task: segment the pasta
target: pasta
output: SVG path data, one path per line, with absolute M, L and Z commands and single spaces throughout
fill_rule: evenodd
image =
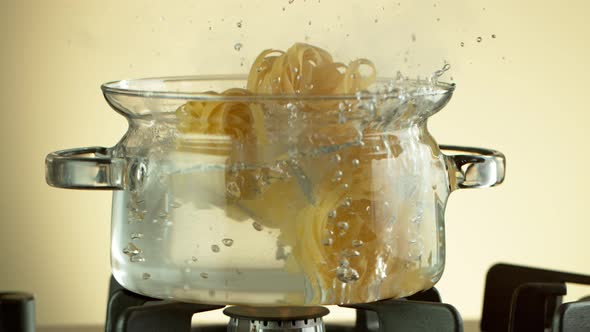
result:
M 280 229 L 279 243 L 292 249 L 285 266 L 293 272 L 303 272 L 313 284 L 315 298 L 307 301 L 314 303 L 334 302 L 339 303 L 366 302 L 371 300 L 371 287 L 380 286 L 403 262 L 396 260 L 395 252 L 387 243 L 392 240 L 379 234 L 385 220 L 392 219 L 393 208 L 386 206 L 381 184 L 370 181 L 375 163 L 402 153 L 396 136 L 390 136 L 384 141 L 377 133 L 362 127 L 363 145 L 352 145 L 336 154 L 293 160 L 285 153 L 266 158 L 265 144 L 270 140 L 262 108 L 257 103 L 204 101 L 191 101 L 177 109 L 178 128 L 181 132 L 227 135 L 240 144 L 244 150 L 228 152 L 228 165 L 240 164 L 247 160 L 256 164 L 264 164 L 268 159 L 279 161 L 271 167 L 256 169 L 236 169 L 228 166 L 225 182 L 237 184 L 241 197 L 231 197 L 230 201 L 265 226 Z M 230 96 L 265 95 L 324 96 L 353 94 L 366 89 L 376 81 L 376 69 L 371 61 L 364 59 L 355 60 L 348 65 L 334 61 L 331 55 L 323 49 L 298 42 L 286 51 L 264 50 L 255 60 L 249 72 L 246 89 L 231 89 L 220 94 Z M 332 125 L 322 124 L 321 128 L 310 126 L 300 133 L 299 141 L 312 141 L 311 145 L 326 146 L 344 142 L 355 142 L 359 135 L 359 128 L 345 122 Z M 298 111 L 306 113 L 339 109 L 338 101 L 308 102 L 298 103 Z M 354 291 L 344 295 L 333 291 L 331 299 L 325 299 L 322 290 L 335 288 L 335 282 L 354 285 Z M 407 277 L 405 282 L 422 282 L 418 276 Z M 384 289 L 389 296 L 395 296 L 399 289 Z M 381 148 L 387 149 L 387 154 L 373 152 Z M 272 175 L 278 167 L 284 173 Z M 320 129 L 323 135 L 313 135 Z M 330 162 L 336 156 L 338 162 Z

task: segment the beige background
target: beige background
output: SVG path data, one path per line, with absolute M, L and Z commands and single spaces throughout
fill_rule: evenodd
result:
M 445 78 L 459 84 L 451 104 L 431 120 L 431 130 L 440 143 L 493 147 L 507 154 L 509 171 L 504 186 L 488 190 L 461 191 L 451 195 L 447 212 L 448 265 L 439 287 L 445 300 L 455 305 L 467 319 L 480 316 L 485 271 L 493 262 L 504 261 L 590 274 L 588 202 L 590 183 L 587 90 L 590 73 L 590 24 L 586 16 L 590 9 L 588 0 L 552 1 L 523 0 L 373 1 L 350 0 L 240 1 L 115 1 L 26 1 L 0 0 L 0 125 L 1 151 L 0 290 L 26 290 L 36 294 L 39 324 L 96 323 L 104 320 L 109 263 L 110 193 L 51 189 L 44 182 L 43 158 L 49 151 L 78 146 L 115 144 L 127 128 L 125 120 L 107 107 L 98 88 L 102 82 L 123 78 L 168 75 L 245 72 L 250 60 L 263 48 L 280 47 L 306 39 L 335 52 L 340 59 L 364 56 L 374 59 L 385 77 L 399 69 L 410 75 L 424 75 L 441 67 L 445 58 L 454 66 Z M 572 300 L 589 293 L 590 289 L 571 288 Z M 240 51 L 233 50 L 236 42 L 244 44 Z

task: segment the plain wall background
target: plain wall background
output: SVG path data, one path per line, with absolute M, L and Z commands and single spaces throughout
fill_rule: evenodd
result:
M 242 1 L 66 1 L 30 1 L 0 0 L 0 130 L 1 148 L 0 290 L 26 290 L 35 294 L 39 324 L 79 324 L 104 322 L 109 269 L 110 192 L 57 190 L 44 184 L 44 155 L 58 149 L 94 145 L 113 146 L 125 132 L 126 121 L 106 106 L 98 86 L 103 82 L 127 78 L 172 75 L 246 72 L 252 58 L 264 48 L 284 48 L 296 41 L 307 41 L 333 51 L 340 60 L 361 56 L 374 59 L 383 76 L 394 76 L 396 69 L 413 76 L 431 73 L 448 60 L 453 68 L 444 78 L 458 83 L 454 98 L 447 107 L 430 121 L 430 128 L 439 143 L 479 146 L 498 149 L 506 154 L 508 162 L 506 183 L 490 190 L 458 191 L 451 196 L 447 211 L 447 266 L 439 287 L 444 300 L 456 306 L 465 318 L 480 317 L 485 272 L 492 263 L 502 261 L 590 274 L 590 223 L 587 218 L 590 181 L 589 116 L 587 101 L 590 72 L 590 24 L 586 16 L 590 9 L 588 0 L 553 1 L 469 0 L 427 1 L 320 0 Z M 590 293 L 590 288 L 570 288 L 571 300 Z M 244 44 L 240 52 L 233 49 L 236 42 Z

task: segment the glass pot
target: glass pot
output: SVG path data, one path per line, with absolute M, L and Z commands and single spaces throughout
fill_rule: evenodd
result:
M 113 148 L 92 147 L 58 151 L 46 156 L 46 181 L 54 187 L 113 190 L 111 266 L 114 277 L 128 290 L 151 297 L 217 304 L 284 305 L 303 305 L 361 303 L 409 295 L 432 287 L 442 275 L 445 260 L 444 211 L 449 194 L 456 189 L 489 187 L 503 182 L 506 161 L 501 153 L 486 149 L 438 145 L 427 129 L 427 119 L 443 107 L 451 97 L 455 85 L 422 81 L 380 80 L 375 88 L 352 95 L 307 96 L 295 95 L 253 95 L 238 89 L 224 94 L 194 92 L 245 86 L 245 77 L 227 76 L 219 77 L 180 77 L 118 81 L 104 84 L 102 90 L 109 105 L 129 121 L 129 130 Z

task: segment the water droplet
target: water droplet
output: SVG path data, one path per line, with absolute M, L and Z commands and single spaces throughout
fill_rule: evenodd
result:
M 221 240 L 223 241 L 222 242 L 225 246 L 230 247 L 233 245 L 234 241 L 233 239 L 229 238 L 225 238 Z
M 238 28 L 241 28 L 242 26 L 242 21 L 238 21 L 236 24 Z
M 262 231 L 263 230 L 263 226 L 259 223 L 257 222 L 253 222 L 252 225 L 254 229 L 258 231 Z
M 243 45 L 242 44 L 238 42 L 238 44 L 237 42 L 234 46 L 234 48 L 236 51 L 240 51 Z
M 131 235 L 131 239 L 134 240 L 143 238 L 144 234 L 143 236 L 143 233 L 132 233 Z
M 462 47 L 464 47 L 465 43 L 464 45 L 464 42 L 461 42 L 460 45 Z
M 361 240 L 352 240 L 352 246 L 355 247 L 359 247 L 363 246 L 364 242 Z
M 312 20 L 308 21 L 308 25 L 311 26 L 312 25 L 312 21 L 310 21 Z
M 293 0 L 288 0 L 288 3 L 291 4 L 295 1 Z
M 343 251 L 342 254 L 345 257 L 357 257 L 361 255 L 359 251 L 352 249 L 347 249 Z
M 374 19 L 374 23 L 378 23 L 378 19 Z
M 282 7 L 282 10 L 285 11 L 286 11 L 286 7 Z
M 208 28 L 211 32 L 212 28 L 210 25 Z
M 220 252 L 220 247 L 217 245 L 212 245 L 211 248 L 212 252 L 216 253 Z
M 139 255 L 134 255 L 136 256 L 131 256 L 130 258 L 130 262 L 136 263 L 136 262 L 140 263 L 141 262 L 145 262 L 145 258 L 143 256 Z
M 325 246 L 331 246 L 333 243 L 333 239 L 331 237 L 327 237 L 322 240 L 322 244 Z
M 477 37 L 477 39 L 476 39 L 478 43 L 482 41 L 482 37 Z
M 357 159 L 353 159 L 352 162 L 352 166 L 354 167 L 358 167 L 360 165 L 360 161 Z
M 411 39 L 413 43 L 414 42 L 416 41 L 416 36 L 413 32 L 411 35 Z
M 495 38 L 494 39 L 497 37 L 495 36 L 497 35 L 493 34 L 492 33 L 491 38 Z
M 238 198 L 241 196 L 241 192 L 239 187 L 237 183 L 232 181 L 228 183 L 227 182 L 226 189 L 227 192 L 231 197 Z
M 142 275 L 142 279 L 145 280 L 147 280 L 151 278 L 151 275 L 148 273 L 143 273 Z
M 440 22 L 440 18 L 437 17 L 436 20 L 438 22 Z
M 198 261 L 197 257 L 193 256 L 191 258 L 192 262 L 197 262 Z
M 201 272 L 200 275 L 203 279 L 207 279 L 209 276 L 208 277 L 208 273 L 204 272 Z
M 337 214 L 337 211 L 335 210 L 333 210 L 328 213 L 328 217 L 332 219 L 335 218 L 336 218 Z

